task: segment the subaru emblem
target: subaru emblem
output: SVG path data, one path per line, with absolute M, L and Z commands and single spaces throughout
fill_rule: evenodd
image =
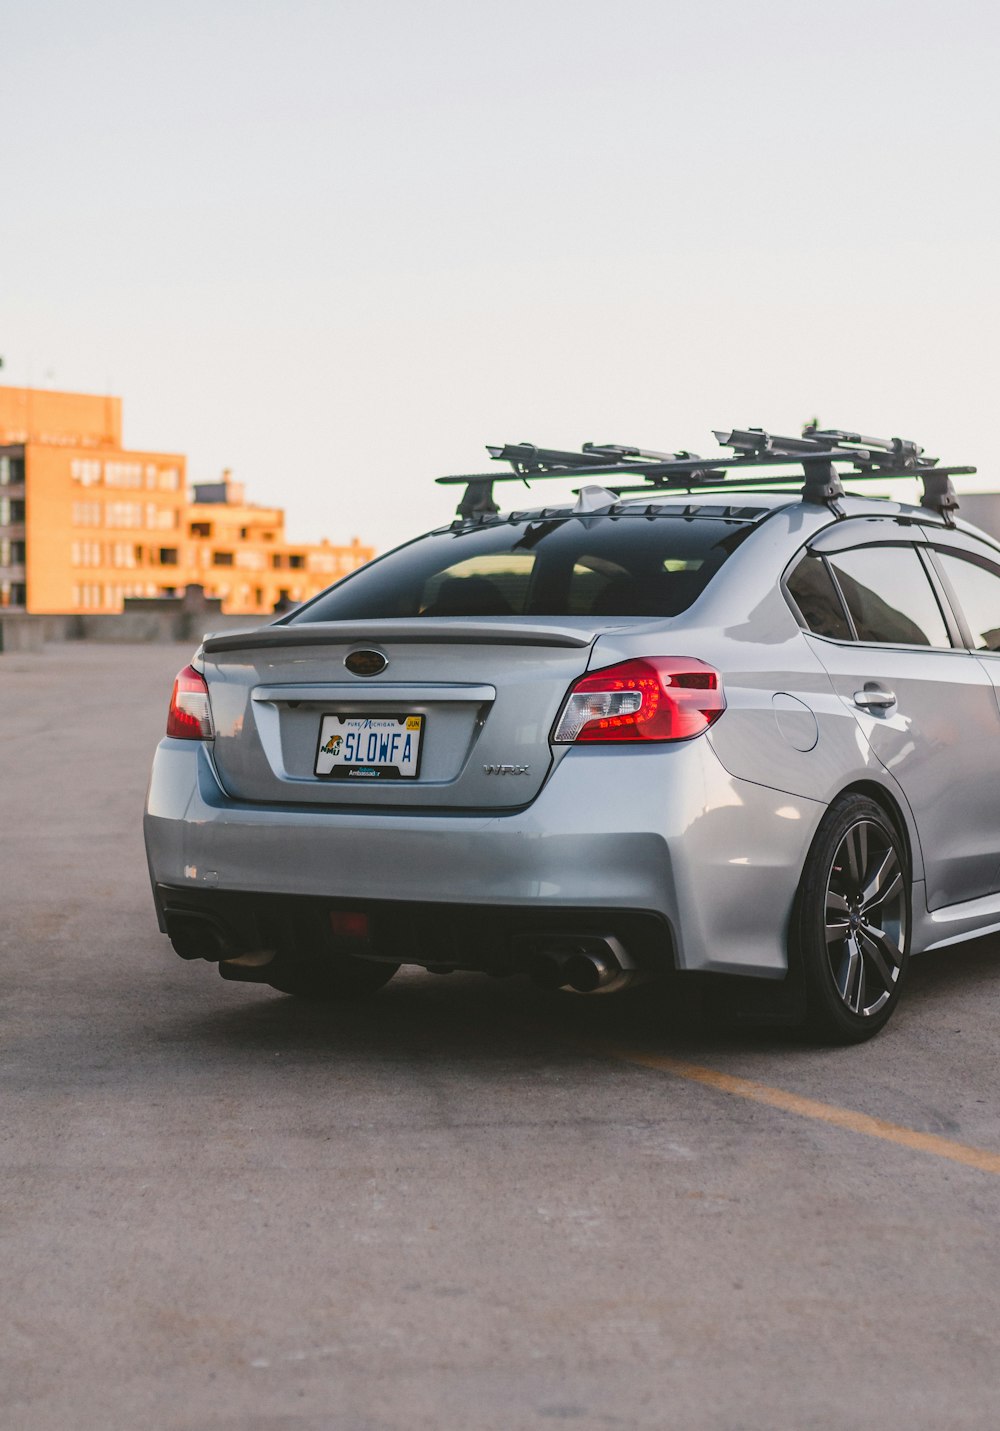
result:
M 376 676 L 386 669 L 389 661 L 384 654 L 376 650 L 370 649 L 354 650 L 345 657 L 344 666 L 353 674 L 363 677 Z

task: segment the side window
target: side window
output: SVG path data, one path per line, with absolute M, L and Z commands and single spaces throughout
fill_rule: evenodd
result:
M 996 570 L 971 559 L 967 559 L 943 550 L 937 550 L 937 559 L 953 589 L 971 632 L 974 649 L 986 651 L 1000 651 L 1000 574 Z
M 868 546 L 831 555 L 829 559 L 856 628 L 859 641 L 949 648 L 951 644 L 946 625 L 928 576 L 915 549 L 905 545 L 880 547 Z
M 800 560 L 787 579 L 785 585 L 796 606 L 806 628 L 818 635 L 841 640 L 853 639 L 840 599 L 823 559 L 817 555 L 807 553 Z

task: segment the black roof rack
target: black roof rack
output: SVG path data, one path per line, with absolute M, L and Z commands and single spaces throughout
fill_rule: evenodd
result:
M 741 488 L 788 488 L 799 483 L 779 472 L 748 478 L 741 475 L 749 468 L 794 466 L 802 469 L 805 480 L 801 490 L 803 500 L 830 506 L 838 516 L 843 514 L 836 500 L 845 494 L 836 464 L 850 464 L 847 474 L 851 481 L 918 477 L 923 483 L 921 505 L 940 514 L 949 525 L 959 503 L 950 477 L 975 473 L 975 466 L 939 466 L 937 458 L 928 458 L 915 442 L 898 438 L 880 439 L 841 429 L 823 429 L 809 423 L 799 437 L 783 437 L 755 428 L 713 432 L 720 446 L 731 450 L 707 458 L 685 451 L 666 453 L 616 444 L 585 443 L 579 452 L 542 448 L 526 443 L 486 447 L 493 460 L 510 464 L 511 471 L 444 476 L 436 480 L 444 484 L 465 484 L 466 489 L 456 513 L 465 520 L 482 520 L 500 511 L 493 498 L 494 481 L 550 479 L 578 475 L 609 477 L 638 476 L 641 483 L 608 486 L 612 496 L 668 490 L 692 491 L 697 488 L 726 486 L 735 477 Z

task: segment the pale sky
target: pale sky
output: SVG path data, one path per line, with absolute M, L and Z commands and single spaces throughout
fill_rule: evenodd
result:
M 228 465 L 255 501 L 284 503 L 294 539 L 368 539 L 383 548 L 450 517 L 457 493 L 432 485 L 438 473 L 484 469 L 483 443 L 523 440 L 566 447 L 592 440 L 711 451 L 710 428 L 753 425 L 793 432 L 804 419 L 918 440 L 942 459 L 980 464 L 983 486 L 1000 488 L 994 433 L 1000 414 L 998 6 L 979 0 L 946 3 L 590 0 L 325 0 L 90 3 L 86 0 L 4 0 L 0 5 L 0 381 L 122 395 L 127 445 L 186 452 L 191 480 L 211 480 Z

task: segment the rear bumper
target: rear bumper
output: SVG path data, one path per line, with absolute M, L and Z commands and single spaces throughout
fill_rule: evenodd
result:
M 511 813 L 378 812 L 250 804 L 229 799 L 216 778 L 209 746 L 167 739 L 159 744 L 153 767 L 144 826 L 152 882 L 169 889 L 175 901 L 188 892 L 286 896 L 387 906 L 442 907 L 560 917 L 575 911 L 605 919 L 613 914 L 650 915 L 666 929 L 677 968 L 779 977 L 785 972 L 787 925 L 805 854 L 824 809 L 820 804 L 737 779 L 726 773 L 705 739 L 638 750 L 620 747 L 570 750 L 530 808 Z
M 325 950 L 393 963 L 415 963 L 441 972 L 467 968 L 502 976 L 531 971 L 540 954 L 551 954 L 590 936 L 612 937 L 625 949 L 632 964 L 651 977 L 674 971 L 671 935 L 664 921 L 658 915 L 617 909 L 589 910 L 457 904 L 435 904 L 351 899 L 346 901 L 314 896 L 262 894 L 157 885 L 155 893 L 158 910 L 176 951 L 184 957 L 219 961 L 261 951 L 297 963 L 321 957 Z M 363 941 L 338 940 L 331 930 L 330 914 L 345 907 L 367 919 Z

